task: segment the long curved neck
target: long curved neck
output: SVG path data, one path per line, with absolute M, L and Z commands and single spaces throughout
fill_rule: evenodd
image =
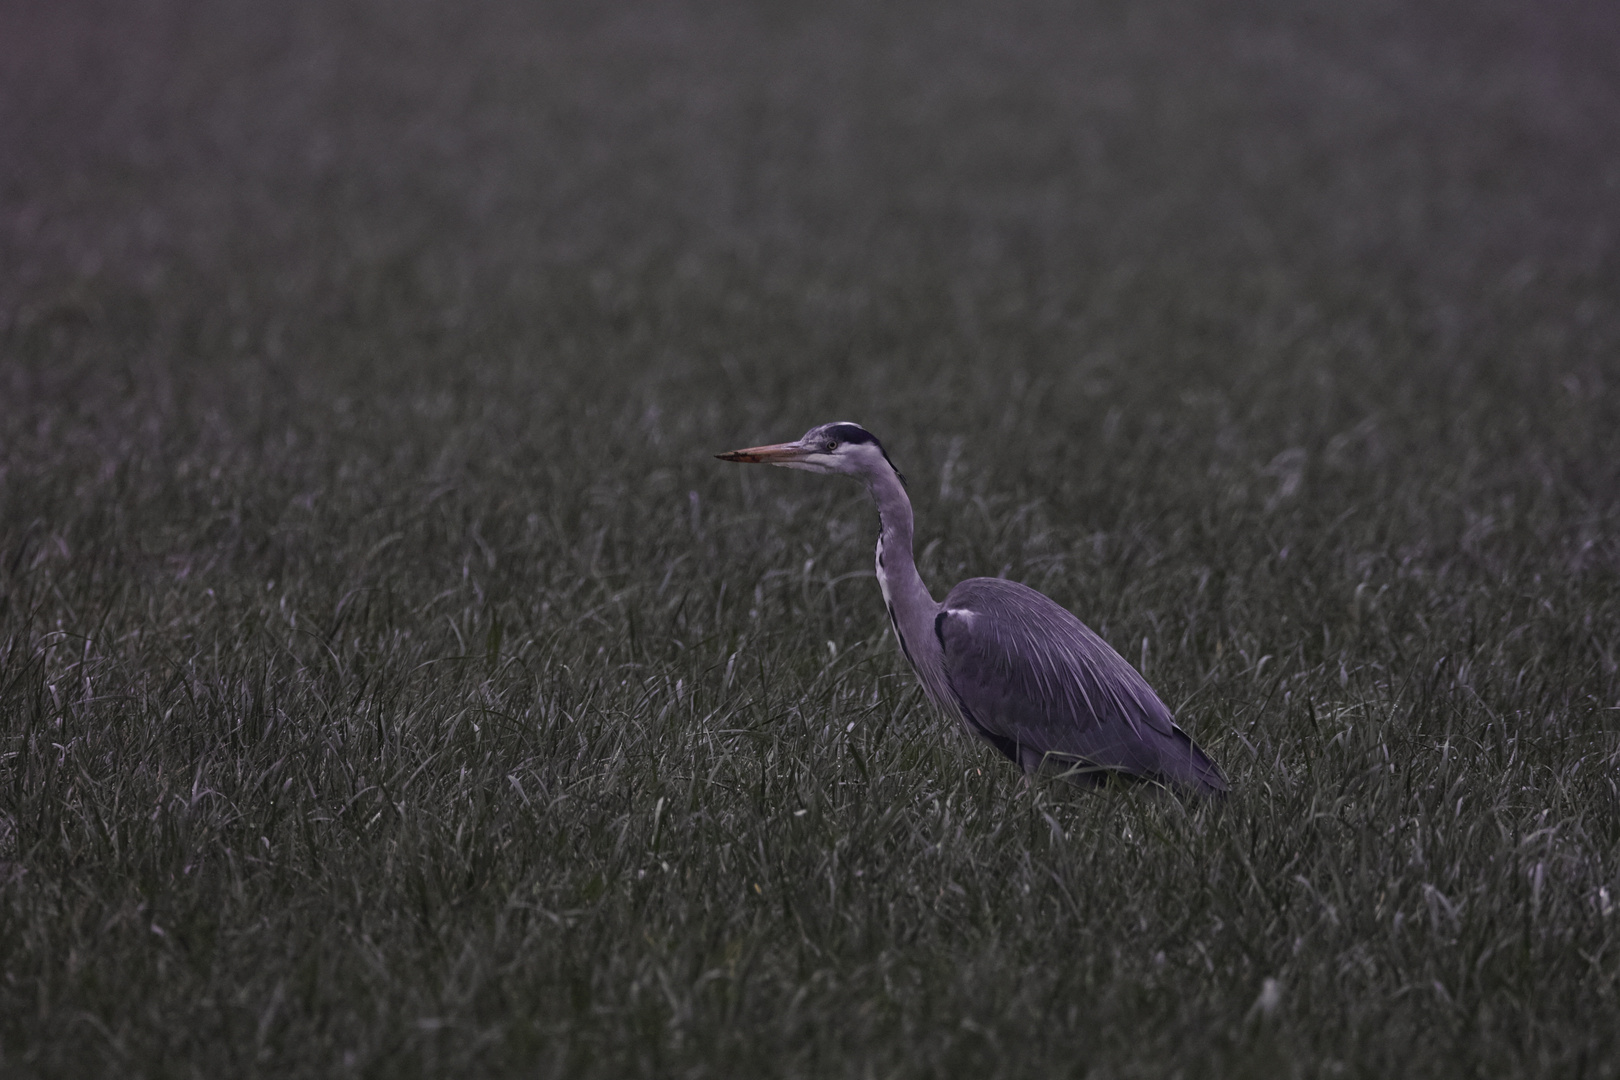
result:
M 877 576 L 892 623 L 905 654 L 917 672 L 930 698 L 948 708 L 949 692 L 944 680 L 943 659 L 933 624 L 942 606 L 935 602 L 917 570 L 913 553 L 914 520 L 911 504 L 897 473 L 886 465 L 867 476 L 868 487 L 880 514 L 881 530 L 877 546 Z

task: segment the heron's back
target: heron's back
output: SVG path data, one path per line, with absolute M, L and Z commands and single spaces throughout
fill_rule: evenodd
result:
M 1136 670 L 1074 615 L 1034 589 L 1003 579 L 975 578 L 961 582 L 949 593 L 935 622 L 946 676 L 966 721 L 993 744 L 1027 768 L 1052 754 L 1205 794 L 1223 794 L 1228 787 L 1216 764 L 1176 725 L 1168 709 Z

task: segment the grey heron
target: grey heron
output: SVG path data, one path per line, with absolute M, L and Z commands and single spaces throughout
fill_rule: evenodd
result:
M 1169 710 L 1136 670 L 1076 616 L 1036 590 L 1010 580 L 980 577 L 962 581 L 937 603 L 920 576 L 913 558 L 914 517 L 904 481 L 875 436 L 855 423 L 837 422 L 816 426 L 795 442 L 754 447 L 717 455 L 720 459 L 850 476 L 865 482 L 881 516 L 875 572 L 899 644 L 931 701 L 1028 773 L 1057 771 L 1081 785 L 1100 784 L 1113 774 L 1203 796 L 1223 796 L 1229 787 L 1219 768 L 1175 722 Z

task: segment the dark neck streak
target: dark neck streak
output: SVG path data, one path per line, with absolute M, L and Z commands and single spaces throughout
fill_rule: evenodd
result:
M 944 683 L 942 659 L 933 623 L 941 607 L 933 599 L 916 568 L 913 555 L 914 521 L 911 505 L 897 473 L 886 464 L 868 478 L 868 488 L 879 511 L 881 529 L 877 549 L 877 572 L 891 620 L 905 656 L 919 675 L 929 696 L 942 704 L 949 693 Z

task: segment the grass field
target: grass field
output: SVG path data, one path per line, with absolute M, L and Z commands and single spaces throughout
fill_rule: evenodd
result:
M 969 1 L 768 6 L 689 0 L 619 4 L 77 1 L 0 5 L 0 944 L 0 1074 L 7 1076 L 1620 1076 L 1620 25 L 1602 4 Z M 714 462 L 708 455 L 841 418 L 872 427 L 912 482 L 921 569 L 938 596 L 961 576 L 1001 574 L 1047 590 L 1139 666 L 1234 783 L 1225 806 L 1035 783 L 928 711 L 893 642 L 870 569 L 876 519 L 855 484 Z

